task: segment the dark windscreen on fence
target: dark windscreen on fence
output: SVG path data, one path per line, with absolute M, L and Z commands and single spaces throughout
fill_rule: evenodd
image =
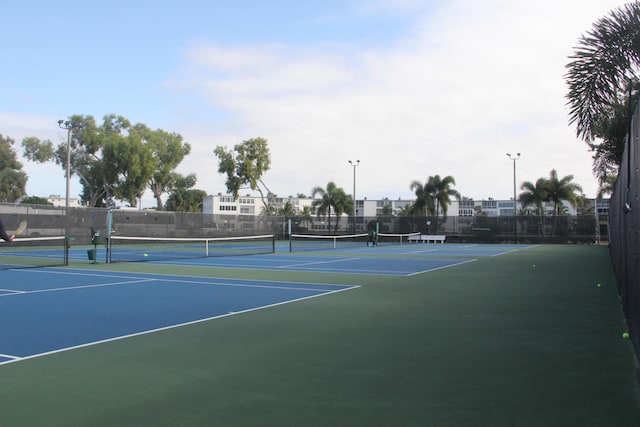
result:
M 638 236 L 640 232 L 640 175 L 638 169 L 640 149 L 640 112 L 636 106 L 635 111 L 629 124 L 629 131 L 621 164 L 613 195 L 610 200 L 609 213 L 610 235 L 610 248 L 611 256 L 618 283 L 618 290 L 622 300 L 623 307 L 627 320 L 630 335 L 640 359 L 640 240 Z

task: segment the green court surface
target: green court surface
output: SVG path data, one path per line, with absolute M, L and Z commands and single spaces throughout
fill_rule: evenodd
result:
M 72 266 L 97 271 L 128 271 L 286 281 L 358 285 L 356 289 L 167 330 L 0 365 L 0 426 L 457 426 L 640 426 L 640 397 L 632 343 L 622 338 L 625 325 L 606 246 L 542 245 L 411 276 L 393 276 L 219 268 L 136 263 L 100 264 L 74 262 Z

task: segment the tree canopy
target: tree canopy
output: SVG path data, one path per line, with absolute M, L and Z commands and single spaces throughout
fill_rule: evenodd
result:
M 262 180 L 263 175 L 270 169 L 271 162 L 269 149 L 267 140 L 260 137 L 244 140 L 241 144 L 236 144 L 232 150 L 219 146 L 215 147 L 214 154 L 219 158 L 218 172 L 227 176 L 225 183 L 228 193 L 232 195 L 237 199 L 241 188 L 246 187 L 259 192 L 261 197 L 264 209 L 269 210 L 269 203 L 264 196 L 273 194 L 266 186 Z
M 27 175 L 22 169 L 22 165 L 17 159 L 16 153 L 13 148 L 14 140 L 8 137 L 3 137 L 0 133 L 0 201 L 13 203 L 23 197 L 26 191 Z
M 313 201 L 312 206 L 316 208 L 317 215 L 320 216 L 328 215 L 328 225 L 330 231 L 331 229 L 331 218 L 332 210 L 337 219 L 339 218 L 345 213 L 353 214 L 354 208 L 353 199 L 347 195 L 343 189 L 339 187 L 333 182 L 329 182 L 325 189 L 318 185 L 312 189 L 311 197 L 314 198 L 319 195 L 320 198 Z M 335 232 L 340 222 L 337 220 L 335 226 Z
M 446 218 L 448 207 L 451 203 L 451 198 L 453 197 L 459 200 L 461 197 L 458 191 L 452 188 L 455 183 L 455 179 L 451 176 L 440 177 L 440 175 L 430 176 L 423 185 L 420 181 L 415 180 L 410 184 L 410 188 L 417 197 L 413 205 L 413 215 L 438 215 L 441 210 Z
M 638 72 L 640 64 L 640 2 L 635 1 L 614 10 L 595 23 L 593 29 L 581 37 L 567 67 L 566 79 L 569 89 L 567 96 L 570 113 L 570 124 L 575 124 L 577 136 L 585 141 L 594 152 L 593 170 L 604 190 L 608 175 L 617 174 L 617 167 L 620 163 L 629 115 L 628 106 L 634 105 L 637 100 L 637 94 L 633 99 L 629 99 L 633 89 L 638 89 Z
M 190 151 L 190 145 L 184 142 L 179 134 L 169 133 L 160 129 L 152 130 L 143 124 L 132 125 L 130 121 L 121 116 L 111 114 L 104 117 L 102 124 L 98 125 L 92 116 L 75 115 L 70 118 L 67 126 L 70 130 L 70 173 L 79 177 L 82 187 L 81 198 L 84 204 L 91 207 L 100 206 L 111 206 L 113 198 L 124 201 L 135 207 L 147 187 L 152 190 L 157 201 L 158 208 L 162 209 L 162 194 L 172 190 L 175 176 L 173 171 Z M 56 146 L 49 140 L 42 141 L 34 137 L 26 137 L 22 143 L 25 158 L 38 163 L 53 161 L 66 170 L 67 140 L 63 141 Z
M 172 174 L 174 175 L 168 178 L 173 182 L 174 187 L 167 201 L 166 206 L 167 210 L 185 212 L 203 212 L 203 200 L 207 195 L 205 191 L 192 188 L 196 185 L 196 176 L 192 174 L 186 176 L 182 176 L 178 174 Z
M 575 207 L 581 199 L 579 192 L 583 191 L 579 184 L 572 182 L 574 178 L 573 175 L 567 175 L 562 178 L 558 177 L 557 171 L 554 168 L 550 173 L 549 178 L 539 178 L 535 184 L 527 181 L 522 183 L 521 188 L 523 191 L 519 196 L 520 201 L 525 208 L 532 205 L 535 206 L 537 215 L 542 216 L 544 213 L 544 203 L 547 202 L 553 203 L 553 215 L 559 215 L 563 213 L 563 201 L 566 201 Z

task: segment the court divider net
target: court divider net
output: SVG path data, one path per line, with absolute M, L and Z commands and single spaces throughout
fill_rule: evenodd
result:
M 173 238 L 118 236 L 112 235 L 108 242 L 108 262 L 125 262 L 156 261 L 200 258 L 211 257 L 238 256 L 275 253 L 275 237 L 272 233 L 267 235 L 209 238 Z
M 414 233 L 378 233 L 377 238 L 377 245 L 390 245 L 405 244 L 410 243 L 410 237 L 418 237 L 422 234 L 419 231 Z
M 289 240 L 290 252 L 299 251 L 310 251 L 330 249 L 336 249 L 357 247 L 368 246 L 369 239 L 369 235 L 365 233 L 361 234 L 341 235 L 317 235 L 291 234 Z
M 51 236 L 47 237 L 33 237 L 21 238 L 17 237 L 11 242 L 0 241 L 0 269 L 7 269 L 33 267 L 46 267 L 63 266 L 68 264 L 68 246 L 66 236 Z

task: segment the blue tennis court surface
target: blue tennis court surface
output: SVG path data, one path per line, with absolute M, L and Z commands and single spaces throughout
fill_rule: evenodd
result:
M 23 269 L 3 271 L 0 291 L 0 365 L 40 355 L 190 324 L 357 288 L 343 285 L 191 277 L 109 272 L 88 272 L 64 269 Z
M 163 264 L 224 268 L 259 269 L 281 271 L 297 271 L 331 273 L 409 276 L 472 262 L 477 258 L 498 256 L 532 247 L 525 245 L 489 245 L 467 244 L 405 244 L 373 247 L 360 247 L 312 252 L 300 252 L 290 253 L 283 250 L 272 254 L 256 255 L 244 257 L 233 256 L 154 261 Z
M 316 255 L 261 255 L 245 257 L 197 258 L 197 259 L 173 261 L 162 261 L 157 263 L 168 264 L 225 268 L 255 269 L 285 271 L 298 271 L 331 273 L 409 276 L 458 265 L 474 261 L 474 259 L 462 258 L 383 258 L 348 256 L 344 253 L 340 256 Z

